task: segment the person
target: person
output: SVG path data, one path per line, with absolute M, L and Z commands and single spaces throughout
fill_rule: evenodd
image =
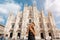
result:
M 0 40 L 2 40 L 2 37 L 0 33 Z
M 30 25 L 29 23 L 28 30 L 28 40 L 35 40 L 35 32 L 34 27 L 35 25 L 33 21 Z
M 4 40 L 4 35 L 2 35 L 2 39 L 0 40 Z
M 8 40 L 8 35 L 6 34 L 5 40 Z

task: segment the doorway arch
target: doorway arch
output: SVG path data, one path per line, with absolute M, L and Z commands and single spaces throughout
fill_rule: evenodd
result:
M 10 33 L 10 38 L 12 38 L 13 34 L 13 32 Z
M 20 37 L 21 33 L 18 32 L 17 37 L 21 38 Z
M 45 37 L 44 30 L 40 30 L 40 37 L 41 39 L 45 39 Z
M 48 32 L 49 37 L 53 38 L 53 33 L 50 29 Z

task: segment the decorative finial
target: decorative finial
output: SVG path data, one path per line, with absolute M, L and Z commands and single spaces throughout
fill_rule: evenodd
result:
M 51 16 L 52 16 L 52 12 L 49 10 L 48 11 L 48 15 Z
M 11 15 L 12 17 L 12 13 L 13 14 L 11 10 L 9 12 L 10 17 Z
M 36 0 L 33 1 L 33 6 L 36 6 Z
M 26 7 L 29 5 L 27 4 L 23 5 Z

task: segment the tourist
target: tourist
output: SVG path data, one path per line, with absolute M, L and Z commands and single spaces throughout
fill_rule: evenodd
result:
M 0 40 L 4 40 L 4 35 L 2 35 L 2 39 Z
M 33 21 L 30 25 L 29 23 L 28 30 L 28 40 L 35 40 L 35 32 L 34 27 L 35 25 Z
M 8 40 L 8 35 L 6 34 L 5 40 Z

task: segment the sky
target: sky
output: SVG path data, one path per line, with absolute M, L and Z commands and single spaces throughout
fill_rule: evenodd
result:
M 25 4 L 28 4 L 30 7 L 32 5 L 34 1 L 36 1 L 36 6 L 39 11 L 41 11 L 43 7 L 44 11 L 44 13 L 47 14 L 47 11 L 50 10 L 51 10 L 52 13 L 54 17 L 55 21 L 56 27 L 60 29 L 60 17 L 59 19 L 60 15 L 60 0 L 4 0 L 0 0 L 0 24 L 5 25 L 7 21 L 8 16 L 10 11 L 13 11 L 14 14 L 17 14 L 17 11 L 20 10 L 18 9 L 23 10 Z

